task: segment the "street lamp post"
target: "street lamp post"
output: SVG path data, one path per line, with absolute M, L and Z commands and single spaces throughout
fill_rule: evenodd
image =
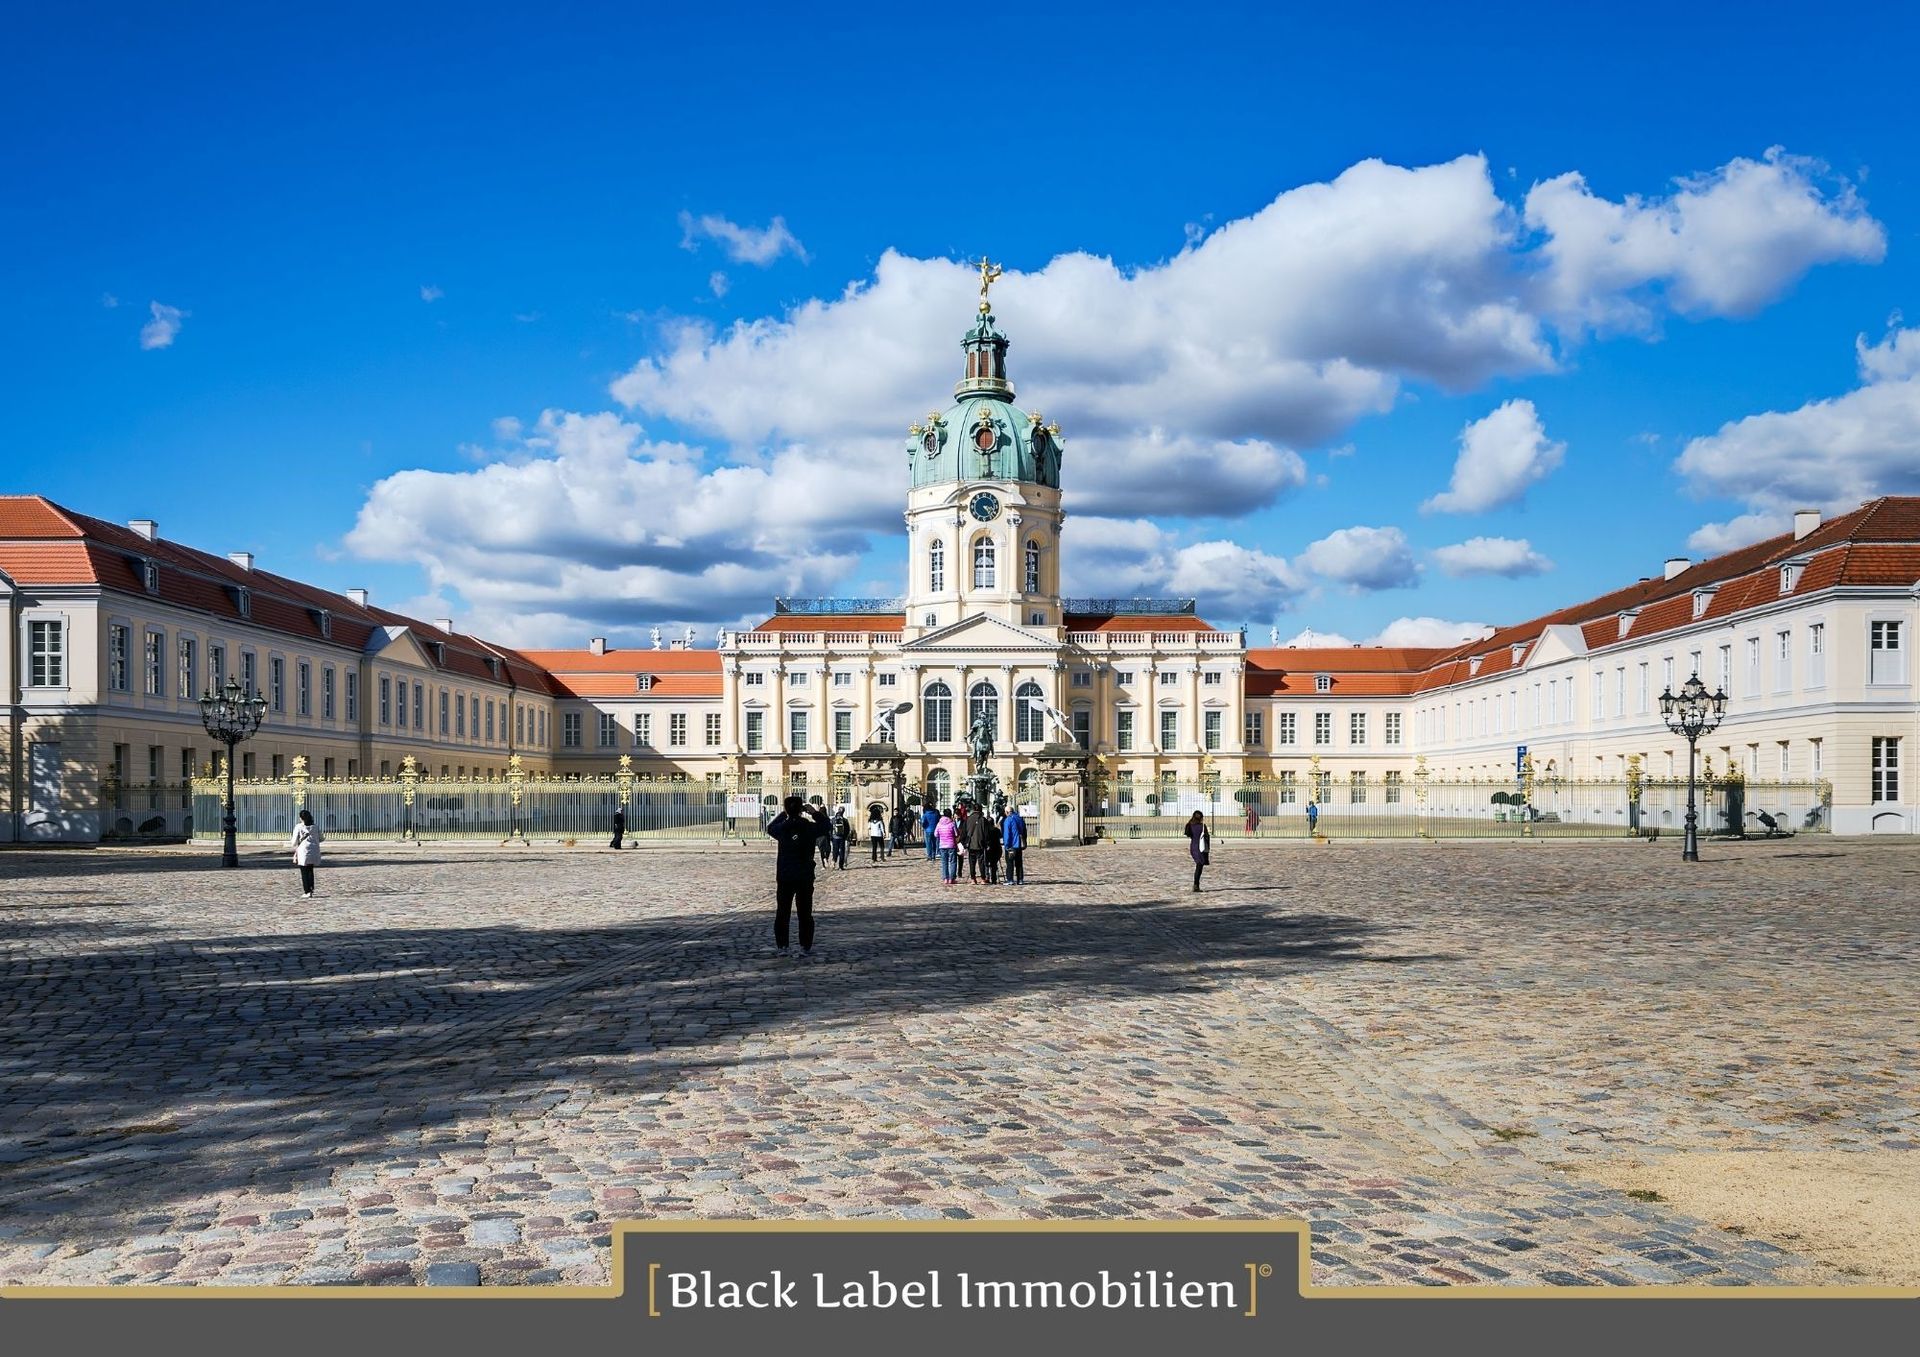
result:
M 222 826 L 223 838 L 222 867 L 238 867 L 234 791 L 234 750 L 237 745 L 252 737 L 260 728 L 268 702 L 259 692 L 243 689 L 237 678 L 229 678 L 224 690 L 216 688 L 205 693 L 200 700 L 204 727 L 210 736 L 226 746 L 226 774 Z
M 1666 688 L 1659 699 L 1662 716 L 1669 729 L 1687 740 L 1689 749 L 1688 770 L 1688 793 L 1682 861 L 1699 861 L 1698 849 L 1695 764 L 1698 738 L 1716 729 L 1724 717 L 1728 698 L 1724 690 L 1709 693 L 1696 672 L 1686 681 L 1678 695 Z

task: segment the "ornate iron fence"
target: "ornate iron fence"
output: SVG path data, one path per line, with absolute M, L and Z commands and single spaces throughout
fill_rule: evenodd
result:
M 100 834 L 105 840 L 146 840 L 185 839 L 192 834 L 196 816 L 193 785 L 182 782 L 121 782 L 109 774 L 99 786 Z M 214 828 L 218 828 L 216 811 Z
M 337 840 L 391 841 L 484 840 L 558 841 L 608 839 L 616 812 L 624 812 L 627 838 L 707 840 L 758 836 L 767 816 L 764 809 L 749 818 L 725 788 L 702 782 L 658 781 L 634 773 L 624 755 L 617 772 L 599 777 L 531 775 L 521 771 L 515 758 L 504 778 L 437 778 L 421 774 L 411 759 L 403 761 L 400 776 L 382 779 L 317 779 L 307 773 L 304 759 L 295 758 L 292 774 L 284 779 L 238 781 L 234 787 L 237 836 L 256 843 L 288 839 L 300 809 L 309 810 L 326 835 Z M 192 834 L 199 841 L 219 838 L 224 781 L 207 777 L 193 782 Z
M 1329 837 L 1402 838 L 1557 838 L 1679 835 L 1685 818 L 1686 784 L 1678 781 L 1544 779 L 1532 782 L 1447 781 L 1410 775 L 1390 781 L 1373 775 L 1361 780 L 1329 773 L 1234 784 L 1175 782 L 1094 785 L 1089 792 L 1089 834 L 1120 839 L 1178 837 L 1194 809 L 1209 815 L 1216 834 L 1226 837 L 1302 837 L 1313 831 Z M 1720 779 L 1699 784 L 1698 803 L 1702 835 L 1758 837 L 1829 831 L 1831 788 L 1826 782 L 1763 782 Z

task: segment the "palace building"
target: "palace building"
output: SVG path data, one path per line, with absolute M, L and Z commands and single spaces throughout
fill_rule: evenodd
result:
M 1060 503 L 1067 442 L 1039 411 L 1018 407 L 985 275 L 952 400 L 913 425 L 906 440 L 905 595 L 894 599 L 782 599 L 757 627 L 645 648 L 524 649 L 461 634 L 449 619 L 422 621 L 262 570 L 247 554 L 216 555 L 164 539 L 153 521 L 113 524 L 32 496 L 0 496 L 0 665 L 6 676 L 5 744 L 0 746 L 0 841 L 84 842 L 121 834 L 179 834 L 192 808 L 183 785 L 218 754 L 199 724 L 199 692 L 232 676 L 267 696 L 266 723 L 239 751 L 242 778 L 282 779 L 298 756 L 315 779 L 392 780 L 405 760 L 431 777 L 490 780 L 509 770 L 604 776 L 623 755 L 637 777 L 714 795 L 797 791 L 842 799 L 858 752 L 878 740 L 895 751 L 907 784 L 943 801 L 965 785 L 968 729 L 982 715 L 995 733 L 992 768 L 1001 786 L 1024 791 L 1062 774 L 1062 751 L 1078 751 L 1088 816 L 1122 816 L 1256 787 L 1269 811 L 1401 800 L 1413 778 L 1511 779 L 1522 747 L 1536 776 L 1621 781 L 1685 777 L 1686 745 L 1663 726 L 1657 696 L 1695 674 L 1729 694 L 1726 720 L 1701 746 L 1719 770 L 1752 780 L 1830 784 L 1830 828 L 1840 832 L 1916 832 L 1914 781 L 1901 775 L 1917 722 L 1909 652 L 1920 588 L 1920 498 L 1881 498 L 1835 518 L 1799 513 L 1790 532 L 1702 562 L 1675 558 L 1620 589 L 1451 648 L 1249 648 L 1244 632 L 1208 626 L 1190 599 L 1071 598 L 1059 586 L 1072 535 Z

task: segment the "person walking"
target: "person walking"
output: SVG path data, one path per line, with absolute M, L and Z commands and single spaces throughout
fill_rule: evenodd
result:
M 1247 805 L 1244 828 L 1247 836 L 1251 837 L 1257 833 L 1261 819 L 1257 804 L 1249 800 Z
M 1209 864 L 1210 844 L 1210 834 L 1202 811 L 1196 809 L 1183 829 L 1190 842 L 1189 850 L 1194 865 L 1192 891 L 1199 892 L 1203 869 Z
M 1017 806 L 1010 806 L 1001 826 L 1001 837 L 1005 858 L 1005 881 L 1007 885 L 1024 885 L 1024 852 L 1027 834 L 1026 824 Z
M 828 832 L 821 837 L 817 846 L 821 865 L 828 865 L 831 860 L 833 837 L 831 831 L 831 820 L 822 802 L 816 797 L 809 802 L 818 818 L 828 826 Z
M 994 831 L 990 816 L 984 808 L 976 806 L 968 816 L 965 825 L 965 839 L 970 880 L 975 886 L 983 883 L 987 849 L 992 839 Z
M 310 811 L 302 808 L 291 841 L 294 863 L 298 869 L 303 899 L 312 899 L 315 892 L 315 869 L 321 860 L 320 848 L 324 835 L 316 824 Z
M 936 861 L 937 845 L 937 826 L 942 814 L 931 804 L 924 805 L 920 820 L 927 860 Z
M 836 807 L 831 821 L 832 839 L 832 855 L 835 866 L 840 870 L 847 869 L 852 829 L 851 824 L 845 813 L 844 807 Z
M 943 885 L 951 886 L 957 882 L 959 827 L 949 811 L 943 809 L 939 814 L 931 838 L 939 849 Z
M 831 834 L 831 827 L 823 813 L 797 796 L 786 797 L 783 810 L 766 826 L 766 834 L 777 841 L 776 882 L 775 953 L 788 956 L 790 917 L 796 909 L 799 917 L 799 941 L 803 954 L 811 955 L 815 934 L 812 910 L 815 875 L 815 856 L 817 841 Z
M 623 848 L 623 841 L 626 825 L 626 817 L 624 808 L 616 808 L 612 820 L 612 835 L 610 843 L 610 847 L 617 850 Z
M 1308 831 L 1308 836 L 1312 837 L 1316 834 L 1319 815 L 1318 801 L 1309 800 L 1306 809 L 1306 815 Z
M 870 847 L 870 865 L 878 865 L 883 857 L 887 842 L 887 828 L 881 807 L 875 806 L 870 808 L 867 831 Z

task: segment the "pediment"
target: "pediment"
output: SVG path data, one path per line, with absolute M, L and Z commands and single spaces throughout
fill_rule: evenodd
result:
M 902 644 L 901 653 L 907 655 L 995 652 L 1013 652 L 1059 654 L 1061 646 L 1049 636 L 1036 633 L 989 615 L 975 615 Z
M 1586 655 L 1588 651 L 1582 628 L 1576 625 L 1558 624 L 1546 627 L 1528 655 L 1525 667 L 1529 669 L 1545 664 Z
M 430 656 L 410 629 L 402 626 L 384 626 L 371 630 L 364 653 L 370 657 L 384 659 L 397 663 L 410 664 L 423 669 L 431 669 L 435 667 Z

